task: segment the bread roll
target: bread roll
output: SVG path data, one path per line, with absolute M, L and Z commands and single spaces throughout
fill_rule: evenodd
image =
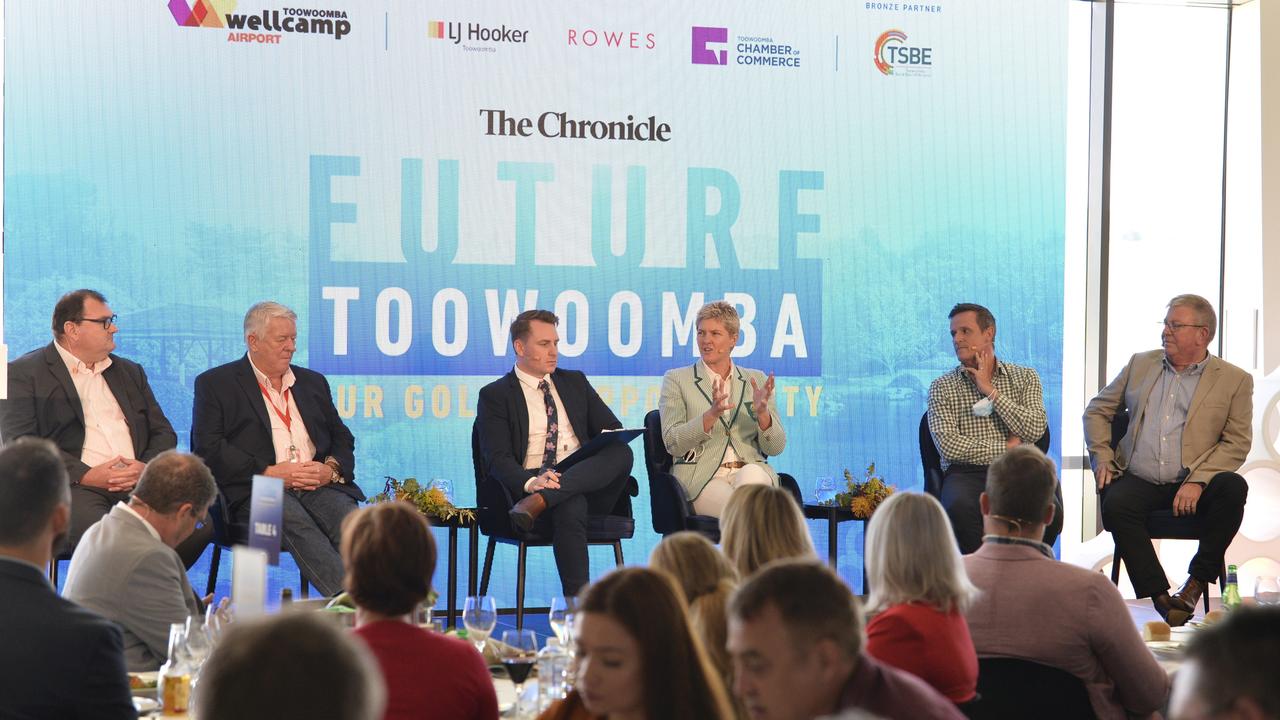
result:
M 1171 629 L 1169 625 L 1162 621 L 1152 621 L 1144 624 L 1142 632 L 1144 641 L 1169 641 L 1171 637 Z
M 1216 623 L 1226 618 L 1226 611 L 1219 609 L 1214 609 L 1207 613 L 1204 617 L 1202 624 L 1209 625 Z

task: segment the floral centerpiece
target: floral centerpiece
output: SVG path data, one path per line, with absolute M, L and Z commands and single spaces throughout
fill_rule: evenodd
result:
M 843 474 L 846 481 L 846 491 L 839 493 L 829 504 L 849 508 L 856 519 L 868 520 L 877 507 L 895 491 L 896 487 L 885 483 L 882 477 L 877 475 L 874 461 L 865 469 L 865 480 L 857 481 L 849 470 L 845 469 Z
M 384 490 L 371 498 L 370 502 L 382 502 L 393 500 L 409 502 L 425 515 L 445 520 L 451 520 L 456 517 L 468 522 L 475 522 L 475 511 L 455 507 L 450 501 L 441 488 L 434 486 L 423 487 L 414 477 L 401 480 L 386 475 Z

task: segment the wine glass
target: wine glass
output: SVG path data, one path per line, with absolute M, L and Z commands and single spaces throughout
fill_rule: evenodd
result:
M 206 609 L 204 623 L 204 629 L 211 641 L 215 644 L 220 640 L 222 631 L 222 621 L 217 603 L 210 603 Z
M 1257 577 L 1255 584 L 1255 590 L 1254 594 L 1255 602 L 1260 605 L 1275 605 L 1280 604 L 1280 581 L 1278 581 L 1276 576 L 1267 576 L 1263 575 Z
M 521 717 L 520 707 L 523 696 L 523 686 L 533 668 L 537 658 L 537 640 L 533 631 L 528 629 L 513 629 L 502 632 L 501 659 L 515 687 L 516 701 L 515 716 Z
M 483 655 L 486 642 L 496 625 L 497 619 L 496 601 L 490 596 L 469 596 L 465 602 L 462 617 L 468 636 L 476 646 L 478 651 Z
M 188 662 L 190 663 L 193 677 L 198 676 L 202 665 L 212 652 L 213 645 L 198 616 L 189 616 L 185 625 L 185 651 Z
M 568 648 L 570 637 L 567 621 L 573 616 L 577 608 L 576 596 L 557 596 L 552 598 L 549 613 L 549 623 L 551 628 L 560 642 L 562 647 Z

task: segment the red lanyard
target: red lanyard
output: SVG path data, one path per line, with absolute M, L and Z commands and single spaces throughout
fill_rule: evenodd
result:
M 285 425 L 287 431 L 291 431 L 291 417 L 289 409 L 289 388 L 285 388 L 283 395 L 285 407 L 283 414 L 272 400 L 266 386 L 259 382 L 259 387 L 263 394 L 264 398 L 268 404 Z

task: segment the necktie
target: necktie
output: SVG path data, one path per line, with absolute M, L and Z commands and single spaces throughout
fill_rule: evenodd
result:
M 549 384 L 545 379 L 540 381 L 537 387 L 542 391 L 547 418 L 547 429 L 544 448 L 544 452 L 541 469 L 545 471 L 556 463 L 556 454 L 558 438 L 558 414 L 554 400 L 550 390 Z

